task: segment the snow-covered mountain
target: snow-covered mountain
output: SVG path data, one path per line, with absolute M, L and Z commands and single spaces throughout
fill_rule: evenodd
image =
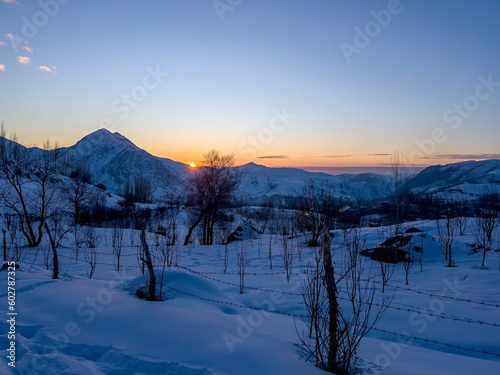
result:
M 118 133 L 112 133 L 105 129 L 100 129 L 88 135 L 72 146 L 64 150 L 69 156 L 78 157 L 85 161 L 90 168 L 94 184 L 104 184 L 108 190 L 119 195 L 123 195 L 127 179 L 133 184 L 134 180 L 141 178 L 148 180 L 151 185 L 154 199 L 164 199 L 167 194 L 180 194 L 189 169 L 187 165 L 167 159 L 156 157 L 137 147 L 125 137 Z
M 486 189 L 493 189 L 499 192 L 500 182 L 500 160 L 494 159 L 495 160 L 473 161 L 469 161 L 445 165 L 438 165 L 428 167 L 422 171 L 408 182 L 407 187 L 410 191 L 416 194 L 429 194 L 434 193 L 445 197 L 460 196 L 467 196 L 472 197 L 483 194 Z
M 304 185 L 312 181 L 316 184 L 331 187 L 336 196 L 349 199 L 360 200 L 372 199 L 386 197 L 390 184 L 390 177 L 368 173 L 357 175 L 351 175 L 347 174 L 335 176 L 319 172 L 309 172 L 301 169 L 289 168 L 271 168 L 253 163 L 250 163 L 239 167 L 243 173 L 242 181 L 237 194 L 241 197 L 269 197 L 274 195 L 289 196 L 298 196 L 302 194 Z
M 69 155 L 83 159 L 89 165 L 94 183 L 105 185 L 108 190 L 116 194 L 123 194 L 126 181 L 132 182 L 138 178 L 144 178 L 151 182 L 154 200 L 163 200 L 167 194 L 180 194 L 183 190 L 186 180 L 191 169 L 188 165 L 167 159 L 154 156 L 136 146 L 124 136 L 118 133 L 112 133 L 105 129 L 100 129 L 88 135 L 74 145 L 63 150 Z M 388 188 L 388 177 L 372 174 L 335 176 L 317 172 L 308 172 L 304 170 L 291 168 L 272 168 L 250 163 L 239 167 L 242 172 L 242 182 L 236 195 L 241 199 L 248 199 L 260 197 L 283 196 L 297 196 L 302 193 L 304 185 L 311 181 L 331 187 L 339 196 L 354 200 L 380 198 L 386 195 Z
M 150 183 L 154 200 L 161 201 L 169 196 L 182 194 L 185 189 L 185 182 L 192 170 L 188 165 L 168 159 L 154 156 L 136 146 L 123 135 L 100 129 L 88 135 L 72 146 L 62 149 L 67 156 L 84 160 L 89 167 L 94 184 L 103 184 L 110 192 L 123 196 L 127 179 L 131 184 L 138 179 L 145 179 Z M 382 199 L 390 195 L 393 190 L 390 176 L 373 174 L 374 173 L 333 175 L 319 172 L 311 172 L 294 168 L 272 168 L 251 163 L 237 167 L 242 171 L 242 181 L 236 195 L 240 199 L 250 203 L 254 200 L 262 201 L 271 197 L 295 197 L 301 195 L 304 185 L 311 182 L 330 187 L 338 197 L 359 201 L 363 200 Z M 500 160 L 470 161 L 446 165 L 430 166 L 411 178 L 406 187 L 415 194 L 425 194 L 434 193 L 447 198 L 466 195 L 472 197 L 482 194 L 486 186 L 493 185 L 500 188 Z M 33 147 L 32 152 L 44 152 Z

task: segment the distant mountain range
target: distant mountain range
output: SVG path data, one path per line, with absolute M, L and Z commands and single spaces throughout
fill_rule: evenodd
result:
M 184 191 L 185 183 L 192 170 L 188 165 L 167 159 L 154 156 L 134 145 L 130 140 L 118 133 L 112 133 L 105 129 L 100 129 L 88 135 L 72 146 L 62 149 L 67 155 L 84 160 L 90 168 L 94 184 L 104 184 L 108 190 L 119 195 L 123 195 L 127 179 L 131 182 L 139 178 L 145 178 L 151 183 L 154 200 L 162 200 L 168 195 L 180 194 Z M 338 195 L 349 199 L 360 200 L 385 197 L 390 187 L 390 177 L 371 173 L 355 175 L 347 174 L 336 176 L 318 172 L 308 172 L 302 169 L 286 168 L 271 168 L 253 163 L 249 163 L 238 167 L 242 173 L 242 181 L 236 194 L 237 198 L 245 200 L 276 196 L 297 196 L 302 193 L 304 185 L 312 181 L 328 186 Z
M 142 178 L 148 180 L 151 185 L 154 200 L 161 201 L 169 196 L 182 194 L 185 189 L 186 180 L 193 171 L 188 165 L 168 159 L 154 156 L 136 146 L 123 135 L 100 129 L 88 135 L 72 146 L 61 149 L 68 156 L 81 159 L 89 166 L 94 184 L 103 184 L 110 192 L 123 196 L 126 182 Z M 331 187 L 337 196 L 358 201 L 362 200 L 383 199 L 392 193 L 392 176 L 371 173 L 332 175 L 319 172 L 313 172 L 292 168 L 272 168 L 250 163 L 238 167 L 242 173 L 242 181 L 235 196 L 250 203 L 254 200 L 261 200 L 272 197 L 293 197 L 301 195 L 304 185 L 312 181 L 316 183 Z M 488 160 L 484 161 L 470 161 L 446 165 L 432 166 L 409 178 L 406 187 L 412 192 L 418 194 L 435 194 L 447 197 L 455 195 L 473 197 L 482 193 L 486 186 L 500 186 L 500 160 Z M 33 149 L 35 153 L 41 149 Z

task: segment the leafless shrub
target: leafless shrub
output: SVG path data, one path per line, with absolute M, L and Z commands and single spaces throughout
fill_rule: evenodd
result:
M 50 250 L 48 246 L 46 246 L 43 251 L 43 263 L 47 271 L 48 270 L 49 270 L 52 264 L 52 258 L 50 255 Z
M 413 246 L 412 250 L 413 252 L 413 258 L 414 260 L 419 262 L 421 272 L 423 272 L 422 262 L 424 255 L 424 238 L 422 234 L 418 237 L 420 238 L 420 242 L 418 246 Z
M 99 245 L 101 238 L 96 228 L 91 226 L 88 226 L 84 228 L 86 246 L 89 248 L 97 248 Z
M 273 266 L 272 259 L 272 234 L 269 234 L 269 240 L 268 255 L 270 267 L 271 271 Z
M 321 268 L 321 253 L 318 249 L 314 251 L 315 257 L 315 264 L 307 263 L 305 270 L 305 279 L 302 293 L 304 301 L 309 318 L 309 339 L 313 339 L 313 333 L 318 332 L 319 328 L 318 316 L 320 311 L 324 310 L 326 301 L 323 290 L 323 282 Z M 316 334 L 315 337 L 316 340 L 315 347 L 319 347 L 319 343 L 318 341 L 320 337 Z
M 242 245 L 240 249 L 238 250 L 237 255 L 237 263 L 239 279 L 239 294 L 243 294 L 244 289 L 244 285 L 245 273 L 247 262 L 247 258 L 246 251 Z
M 492 241 L 489 240 L 489 226 L 484 218 L 480 217 L 476 217 L 473 222 L 472 231 L 475 242 L 476 248 L 475 250 L 479 250 L 482 255 L 482 267 L 486 266 L 485 265 L 485 260 L 487 251 L 491 250 Z
M 122 252 L 124 238 L 123 240 L 124 230 L 121 226 L 116 225 L 113 230 L 112 237 L 112 245 L 113 253 L 116 257 L 116 261 L 115 266 L 116 266 L 116 270 L 119 271 L 120 267 L 120 260 Z
M 18 240 L 17 238 L 14 242 L 13 249 L 14 249 L 13 254 L 14 252 L 14 258 L 15 262 L 19 264 L 20 263 L 24 260 L 27 254 L 26 249 L 25 247 L 20 245 Z
M 136 230 L 132 229 L 130 231 L 130 243 L 133 248 L 135 246 L 136 236 L 137 236 L 135 231 Z
M 289 240 L 288 235 L 284 232 L 283 232 L 280 237 L 281 246 L 280 251 L 281 256 L 283 261 L 283 263 L 286 273 L 287 282 L 291 281 L 290 280 L 290 276 L 292 272 L 293 252 L 293 248 L 289 242 Z
M 461 215 L 456 218 L 458 228 L 461 236 L 465 234 L 465 232 L 468 227 L 469 222 L 469 218 L 467 216 L 463 216 Z
M 449 215 L 445 215 L 445 219 L 438 220 L 436 221 L 438 234 L 438 241 L 440 245 L 442 250 L 445 254 L 445 259 L 448 259 L 448 267 L 452 267 L 454 264 L 452 258 L 452 245 L 456 238 L 458 230 L 458 224 L 457 220 Z
M 228 246 L 229 245 L 225 244 L 224 254 L 224 258 L 223 273 L 225 274 L 227 272 L 228 258 Z
M 8 255 L 7 238 L 6 240 L 7 235 L 7 231 L 6 230 L 2 228 L 2 235 L 3 253 L 3 260 L 4 262 L 7 261 Z
M 85 249 L 84 249 L 83 253 L 84 255 L 86 270 L 88 278 L 91 279 L 95 272 L 99 256 L 95 247 L 89 247 Z

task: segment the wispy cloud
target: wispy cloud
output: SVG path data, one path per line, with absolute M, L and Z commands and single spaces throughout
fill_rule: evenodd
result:
M 19 39 L 12 34 L 8 33 L 4 35 L 6 36 L 5 37 L 13 41 L 19 41 Z
M 350 154 L 347 154 L 343 155 L 332 155 L 320 156 L 323 158 L 344 158 L 351 157 L 354 155 Z
M 23 65 L 29 65 L 30 63 L 30 58 L 25 56 L 19 56 L 18 59 L 19 63 Z
M 375 157 L 382 156 L 389 156 L 392 154 L 384 153 L 377 153 L 373 154 L 367 154 L 365 155 Z
M 57 74 L 57 71 L 55 66 L 52 67 L 52 69 L 46 66 L 40 66 L 36 69 L 42 72 L 52 73 L 53 74 Z
M 29 41 L 17 35 L 11 33 L 7 33 L 6 35 L 5 33 L 5 38 L 11 41 L 12 44 L 23 44 L 27 45 Z
M 20 48 L 30 53 L 33 53 L 34 49 L 30 47 L 26 46 L 21 46 Z
M 5 46 L 8 44 L 4 41 L 0 41 L 0 46 Z
M 0 70 L 5 71 L 6 71 L 6 68 L 4 64 L 0 64 Z
M 271 155 L 267 156 L 263 156 L 257 158 L 259 159 L 288 159 L 289 157 L 290 156 L 282 155 Z
M 303 159 L 310 159 L 327 158 L 346 158 L 356 156 L 351 154 L 350 154 L 347 154 L 343 155 L 331 155 L 313 156 L 306 156 L 300 157 Z
M 443 159 L 464 160 L 483 160 L 496 159 L 500 159 L 500 154 L 496 153 L 492 154 L 480 153 L 482 154 L 444 154 L 431 156 L 421 157 L 421 159 Z
M 3 0 L 4 3 L 11 4 L 18 4 L 20 3 L 16 0 Z

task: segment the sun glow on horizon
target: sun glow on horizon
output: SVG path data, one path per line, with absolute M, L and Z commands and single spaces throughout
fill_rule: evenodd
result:
M 191 168 L 195 168 L 196 166 L 197 165 L 193 162 L 190 162 L 189 165 Z

